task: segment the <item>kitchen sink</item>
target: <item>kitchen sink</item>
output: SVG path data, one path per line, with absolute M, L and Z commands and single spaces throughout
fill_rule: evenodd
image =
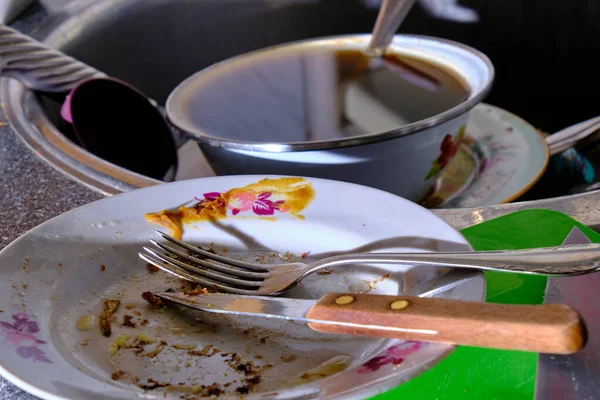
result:
M 163 105 L 173 88 L 186 77 L 216 62 L 250 51 L 272 45 L 308 38 L 369 31 L 375 21 L 377 9 L 365 7 L 361 1 L 347 0 L 113 0 L 96 1 L 83 0 L 72 3 L 65 13 L 46 19 L 31 33 L 34 37 L 79 59 L 114 77 L 130 83 Z M 18 135 L 42 158 L 61 171 L 84 184 L 105 194 L 113 194 L 167 181 L 214 175 L 195 143 L 181 141 L 178 152 L 178 165 L 175 173 L 151 177 L 126 169 L 102 159 L 82 148 L 59 115 L 62 98 L 33 93 L 16 81 L 1 79 L 0 92 L 8 118 Z M 132 157 L 139 157 L 135 149 L 131 149 Z

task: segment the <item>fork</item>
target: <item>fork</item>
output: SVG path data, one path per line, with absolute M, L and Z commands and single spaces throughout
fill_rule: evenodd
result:
M 325 268 L 359 263 L 382 264 L 400 264 L 418 266 L 431 266 L 520 273 L 558 277 L 563 276 L 574 276 L 595 272 L 600 269 L 600 244 L 587 244 L 520 250 L 468 252 L 410 253 L 355 253 L 336 255 L 309 263 L 297 262 L 264 265 L 251 263 L 216 254 L 200 247 L 191 245 L 161 232 L 157 231 L 169 244 L 150 239 L 151 244 L 155 247 L 143 247 L 144 251 L 139 253 L 139 257 L 151 264 L 178 277 L 217 291 L 249 295 L 277 295 L 292 287 L 309 275 Z

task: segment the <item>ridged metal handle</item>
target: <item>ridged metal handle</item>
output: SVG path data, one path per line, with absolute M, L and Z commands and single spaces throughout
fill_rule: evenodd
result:
M 326 258 L 311 264 L 311 268 L 307 273 L 312 273 L 322 268 L 356 263 L 391 264 L 405 264 L 419 266 L 449 267 L 508 272 L 554 276 L 575 276 L 595 272 L 600 269 L 600 244 L 582 244 L 556 247 L 521 250 L 489 251 L 483 252 L 423 253 L 411 253 L 407 254 L 391 253 L 344 254 Z
M 0 25 L 0 76 L 10 77 L 18 80 L 31 89 L 43 92 L 67 92 L 82 81 L 91 78 L 107 77 L 105 74 L 59 51 L 52 49 L 28 36 L 24 35 L 5 25 Z
M 553 155 L 563 151 L 575 145 L 578 141 L 582 140 L 600 130 L 600 117 L 596 117 L 568 127 L 551 135 L 546 138 L 546 141 L 550 149 L 551 155 Z

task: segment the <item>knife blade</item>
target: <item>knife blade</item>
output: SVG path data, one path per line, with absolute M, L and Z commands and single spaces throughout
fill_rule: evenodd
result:
M 548 399 L 566 399 L 593 398 L 600 390 L 600 384 L 597 378 L 597 372 L 600 367 L 600 359 L 598 355 L 600 346 L 598 340 L 592 339 L 583 351 L 573 355 L 566 355 L 558 356 L 541 354 L 538 359 L 535 395 L 535 400 Z M 545 291 L 544 302 L 567 302 L 578 308 L 587 320 L 592 331 L 599 326 L 597 308 L 594 304 L 598 285 L 600 281 L 597 274 L 587 277 L 581 277 L 565 279 L 557 278 L 549 278 Z M 575 225 L 564 240 L 562 245 L 574 245 L 591 243 L 590 239 Z
M 592 243 L 586 235 L 576 226 L 571 230 L 562 243 L 563 246 L 571 245 L 575 245 L 586 244 Z
M 305 323 L 313 330 L 326 333 L 382 337 L 430 342 L 557 354 L 570 354 L 578 351 L 585 343 L 585 326 L 578 313 L 568 306 L 557 304 L 533 305 L 518 305 L 472 302 L 451 299 L 347 293 L 329 293 L 318 300 L 293 299 L 278 297 L 232 295 L 228 294 L 211 294 L 189 295 L 185 293 L 167 293 L 154 294 L 164 300 L 205 312 L 268 318 L 274 318 Z

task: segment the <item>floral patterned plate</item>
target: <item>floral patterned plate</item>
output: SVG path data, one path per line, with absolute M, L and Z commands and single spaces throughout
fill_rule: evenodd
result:
M 433 189 L 420 204 L 429 208 L 440 207 L 455 208 L 485 206 L 511 202 L 522 195 L 538 181 L 546 169 L 549 158 L 549 151 L 544 136 L 526 121 L 500 108 L 486 104 L 480 104 L 471 111 L 466 131 L 456 155 L 449 163 Z
M 21 388 L 45 399 L 135 399 L 143 398 L 192 399 L 210 396 L 222 398 L 365 398 L 393 388 L 436 364 L 453 350 L 452 346 L 380 339 L 319 334 L 302 325 L 273 321 L 232 319 L 151 305 L 141 297 L 144 291 L 192 289 L 189 284 L 147 266 L 137 255 L 150 238 L 158 239 L 154 229 L 169 229 L 190 242 L 210 246 L 216 251 L 260 263 L 294 259 L 315 259 L 335 252 L 360 251 L 444 251 L 470 248 L 462 235 L 427 210 L 411 202 L 381 191 L 347 183 L 308 178 L 240 176 L 229 176 L 184 181 L 150 187 L 104 199 L 63 214 L 31 230 L 0 252 L 0 374 Z M 390 294 L 426 294 L 477 301 L 484 300 L 485 288 L 482 274 L 462 275 L 457 285 L 456 270 L 365 265 L 327 270 L 308 278 L 285 295 L 300 298 L 317 298 L 324 293 L 345 291 Z

